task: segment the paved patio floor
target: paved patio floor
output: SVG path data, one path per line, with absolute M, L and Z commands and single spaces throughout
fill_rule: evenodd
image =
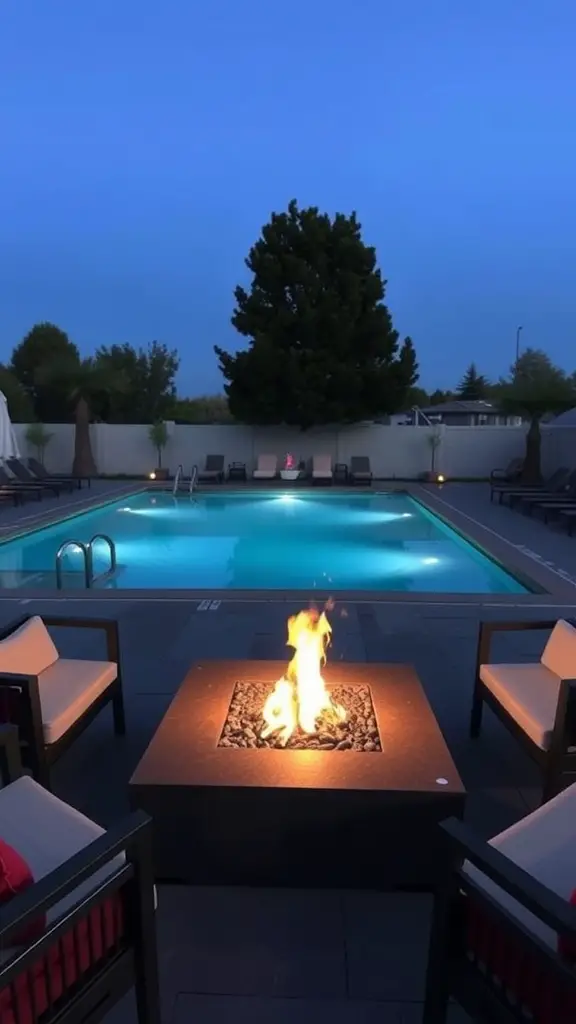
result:
M 431 898 L 418 894 L 258 890 L 162 886 L 159 896 L 158 933 L 165 1024 L 306 1023 L 326 1019 L 338 1024 L 420 1024 Z M 109 713 L 105 711 L 57 766 L 54 791 L 105 825 L 127 812 L 127 781 L 191 662 L 220 658 L 284 659 L 285 655 L 285 619 L 294 609 L 288 603 L 224 601 L 216 611 L 200 611 L 198 601 L 158 601 L 149 592 L 140 600 L 102 599 L 95 605 L 72 600 L 29 601 L 8 595 L 0 597 L 1 624 L 26 611 L 114 616 L 120 619 L 128 725 L 124 741 L 113 738 Z M 540 800 L 537 771 L 488 711 L 481 739 L 472 743 L 467 734 L 478 620 L 483 617 L 510 617 L 511 608 L 499 608 L 494 600 L 489 609 L 473 604 L 348 603 L 335 609 L 332 658 L 358 662 L 411 662 L 415 665 L 469 794 L 466 818 L 486 838 L 528 813 Z M 504 508 L 489 505 L 485 486 L 453 485 L 443 489 L 441 498 L 516 544 L 520 544 L 567 577 L 576 575 L 576 542 Z M 541 635 L 513 635 L 501 640 L 495 656 L 509 661 L 529 660 L 540 653 Z M 97 654 L 96 639 L 84 632 L 75 638 L 55 636 L 63 654 Z M 109 1017 L 109 1024 L 133 1024 L 135 1013 L 131 996 Z M 576 614 L 576 585 L 573 603 L 551 609 L 549 599 L 544 617 Z M 453 1006 L 449 1024 L 465 1024 L 468 1018 Z M 525 617 L 541 618 L 544 609 L 532 606 Z

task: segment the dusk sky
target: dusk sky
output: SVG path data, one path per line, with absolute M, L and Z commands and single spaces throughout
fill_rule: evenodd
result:
M 222 385 L 212 346 L 236 347 L 244 343 L 230 325 L 234 285 L 249 281 L 243 260 L 272 210 L 284 209 L 291 198 L 332 212 L 356 210 L 389 284 L 387 298 L 398 331 L 413 336 L 421 368 L 420 384 L 429 388 L 455 386 L 472 358 L 489 377 L 505 373 L 514 357 L 516 326 L 523 324 L 523 344 L 543 348 L 567 370 L 576 370 L 576 5 L 573 0 L 413 0 L 290 0 L 289 4 L 263 0 L 2 0 L 0 15 L 0 361 L 36 321 L 49 320 L 64 328 L 86 356 L 100 344 L 164 342 L 181 353 L 178 387 L 183 396 L 218 392 Z

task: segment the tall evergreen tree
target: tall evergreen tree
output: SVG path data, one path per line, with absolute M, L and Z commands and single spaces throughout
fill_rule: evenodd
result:
M 240 421 L 258 424 L 286 423 L 306 428 L 321 424 L 357 421 L 400 410 L 418 376 L 415 350 L 409 337 L 401 344 L 385 302 L 385 282 L 377 265 L 375 250 L 364 243 L 356 216 L 321 214 L 317 208 L 300 209 L 293 200 L 285 213 L 273 214 L 245 261 L 253 277 L 248 291 L 239 286 L 235 291 L 236 305 L 231 323 L 249 342 L 248 348 L 233 355 L 216 346 L 231 414 Z
M 489 395 L 489 391 L 490 385 L 486 377 L 478 373 L 475 363 L 473 361 L 466 371 L 457 389 L 457 396 L 459 399 L 472 401 L 486 399 Z

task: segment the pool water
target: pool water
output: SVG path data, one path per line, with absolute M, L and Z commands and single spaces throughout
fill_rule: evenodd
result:
M 525 593 L 527 589 L 489 558 L 408 495 L 380 493 L 367 494 L 285 493 L 260 491 L 175 497 L 147 492 L 99 508 L 0 545 L 0 579 L 2 587 L 55 587 L 55 555 L 62 542 L 70 538 L 87 543 L 97 532 L 107 534 L 116 544 L 118 567 L 115 577 L 96 585 L 122 589 L 190 588 L 199 589 L 365 590 L 406 592 Z M 82 585 L 82 553 L 70 548 L 63 559 L 64 587 Z M 104 542 L 98 541 L 94 547 L 94 570 L 97 575 L 106 570 L 109 558 Z

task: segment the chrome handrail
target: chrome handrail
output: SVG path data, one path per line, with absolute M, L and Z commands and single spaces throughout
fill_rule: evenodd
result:
M 116 548 L 114 542 L 109 536 L 102 533 L 98 533 L 92 537 L 88 545 L 91 555 L 92 570 L 93 568 L 93 548 L 95 541 L 102 540 L 108 545 L 110 556 L 110 565 L 109 569 L 99 575 L 98 577 L 92 576 L 92 581 L 96 580 L 115 573 L 117 566 Z
M 173 496 L 177 493 L 180 478 L 183 473 L 183 465 L 179 464 L 176 471 L 174 483 L 173 488 Z
M 57 589 L 62 589 L 62 559 L 68 548 L 73 547 L 83 552 L 85 588 L 91 588 L 93 577 L 93 563 L 91 542 L 87 545 L 82 542 L 70 539 L 62 543 L 59 548 L 56 555 L 56 573 Z
M 198 473 L 198 465 L 194 464 L 191 471 L 189 490 L 190 496 L 193 492 L 194 488 L 196 484 Z

